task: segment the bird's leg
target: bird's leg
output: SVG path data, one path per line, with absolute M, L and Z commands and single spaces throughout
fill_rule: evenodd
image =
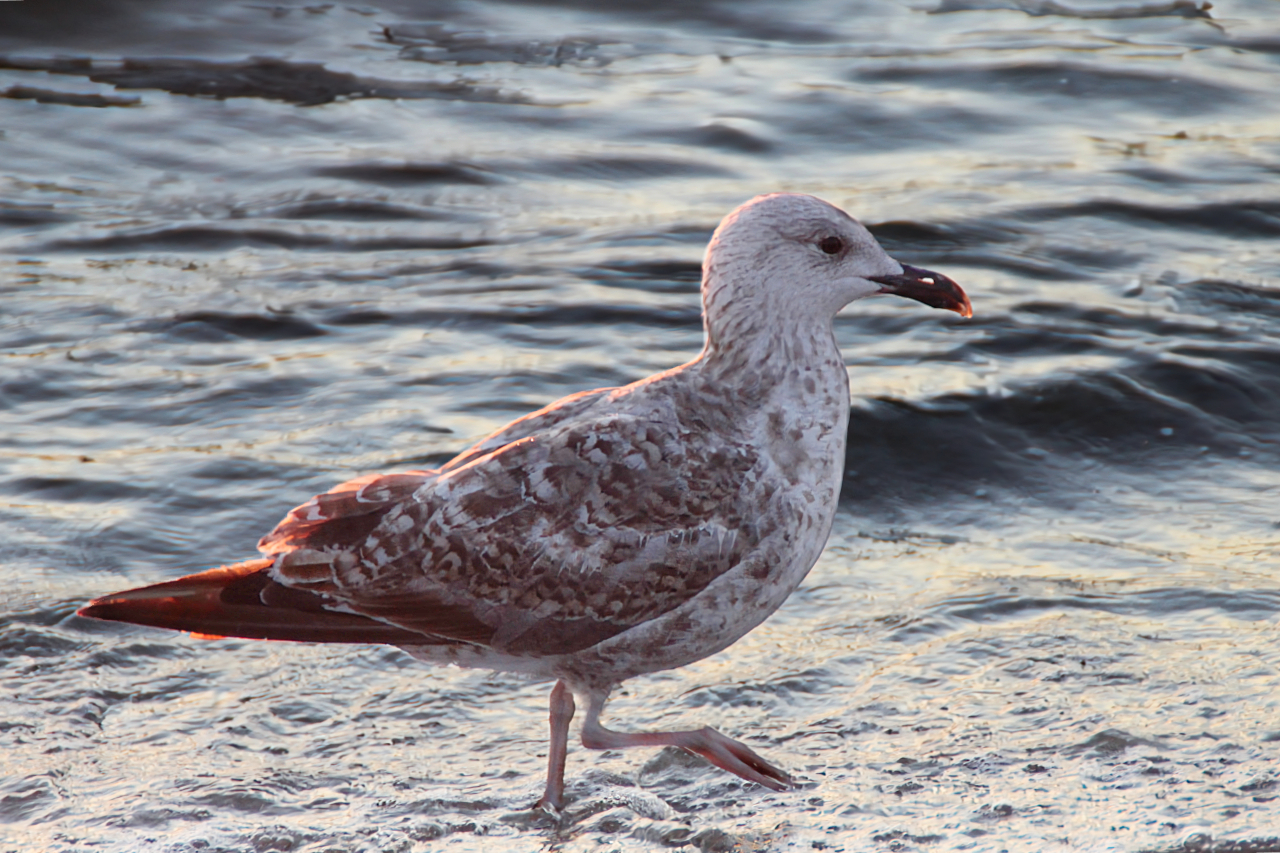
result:
M 588 749 L 619 749 L 636 746 L 675 746 L 700 756 L 717 766 L 742 778 L 774 790 L 785 790 L 794 783 L 785 772 L 771 764 L 745 745 L 728 737 L 709 727 L 695 730 L 635 733 L 616 732 L 605 728 L 599 720 L 608 693 L 592 693 L 582 731 L 582 743 Z
M 574 697 L 564 681 L 557 681 L 550 697 L 550 739 L 546 787 L 543 795 L 535 807 L 558 812 L 563 806 L 564 780 L 569 726 L 575 711 Z

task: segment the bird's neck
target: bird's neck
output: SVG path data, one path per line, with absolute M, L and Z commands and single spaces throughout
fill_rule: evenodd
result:
M 696 363 L 699 374 L 708 385 L 721 388 L 741 396 L 741 402 L 749 405 L 786 404 L 790 401 L 803 406 L 848 406 L 848 375 L 829 319 L 810 318 L 808 322 L 780 322 L 776 316 L 760 318 L 754 322 L 708 327 L 706 344 Z
M 702 357 L 706 370 L 732 375 L 759 375 L 762 380 L 784 381 L 792 365 L 834 359 L 840 361 L 832 326 L 839 305 L 829 304 L 823 293 L 766 278 L 765 265 L 757 258 L 753 264 L 739 257 L 731 267 L 713 261 L 710 251 L 705 264 L 702 297 L 706 343 Z

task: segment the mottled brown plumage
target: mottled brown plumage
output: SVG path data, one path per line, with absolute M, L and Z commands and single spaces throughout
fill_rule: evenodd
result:
M 644 385 L 595 395 L 588 406 L 575 400 L 557 420 L 555 407 L 527 423 L 538 427 L 532 436 L 514 436 L 505 444 L 446 470 L 365 478 L 347 483 L 294 510 L 258 547 L 275 559 L 272 576 L 282 583 L 320 593 L 349 610 L 440 639 L 481 642 L 504 654 L 545 656 L 579 651 L 681 605 L 737 564 L 770 533 L 771 519 L 759 517 L 766 462 L 747 437 L 705 432 L 701 423 L 683 423 L 678 410 L 659 404 L 637 412 L 635 397 L 664 400 L 668 376 Z M 439 606 L 463 608 L 489 631 L 466 627 L 466 637 L 433 621 Z M 621 402 L 628 414 L 608 413 Z

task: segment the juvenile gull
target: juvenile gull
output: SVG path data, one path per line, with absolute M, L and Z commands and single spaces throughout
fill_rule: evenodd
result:
M 599 721 L 607 696 L 624 679 L 693 662 L 727 648 L 776 610 L 815 564 L 830 534 L 842 477 L 850 404 L 848 376 L 833 333 L 833 316 L 850 301 L 887 292 L 971 316 L 969 300 L 954 280 L 892 260 L 858 222 L 828 203 L 804 194 L 774 194 L 754 198 L 728 215 L 714 232 L 703 261 L 704 350 L 693 361 L 626 386 L 577 393 L 512 422 L 436 470 L 370 475 L 344 483 L 298 507 L 257 544 L 263 557 L 95 600 L 78 612 L 87 616 L 224 637 L 397 645 L 422 661 L 523 673 L 557 681 L 551 693 L 551 745 L 542 808 L 561 809 L 568 730 L 577 696 L 587 704 L 581 743 L 592 750 L 667 745 L 684 748 L 745 779 L 779 791 L 791 783 L 786 773 L 715 729 L 638 733 L 609 731 Z

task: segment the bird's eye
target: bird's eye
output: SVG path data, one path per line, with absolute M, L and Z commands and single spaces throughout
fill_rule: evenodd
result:
M 818 244 L 820 249 L 825 253 L 831 255 L 838 254 L 844 247 L 844 243 L 839 237 L 833 236 L 829 236 L 822 239 Z

